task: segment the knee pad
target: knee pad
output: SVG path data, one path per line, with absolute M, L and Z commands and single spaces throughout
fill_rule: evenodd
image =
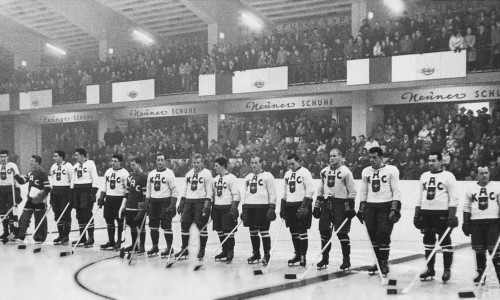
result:
M 150 217 L 149 222 L 149 227 L 152 228 L 159 228 L 160 224 L 160 220 L 155 218 L 151 219 Z
M 436 238 L 434 233 L 430 232 L 426 232 L 423 237 L 423 243 L 426 245 L 430 245 L 434 246 L 436 242 Z
M 165 220 L 161 220 L 161 228 L 164 230 L 170 230 L 171 232 L 172 227 L 172 223 Z
M 76 217 L 78 221 L 81 221 L 83 217 L 82 212 L 82 210 L 81 209 L 77 209 L 76 212 Z
M 181 230 L 185 232 L 189 232 L 189 231 L 191 224 L 190 222 L 181 222 Z
M 61 215 L 61 211 L 55 211 L 54 209 L 54 220 L 57 221 Z
M 337 235 L 338 239 L 341 241 L 348 241 L 350 240 L 348 235 L 347 233 L 339 232 Z
M 29 227 L 32 214 L 33 216 L 34 211 L 30 209 L 26 210 L 23 210 L 23 211 L 19 219 L 19 230 L 21 235 L 24 236 L 26 232 L 26 231 Z

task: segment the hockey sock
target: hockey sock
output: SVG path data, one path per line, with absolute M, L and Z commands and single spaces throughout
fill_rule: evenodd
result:
M 71 231 L 71 221 L 64 223 L 64 236 L 69 237 L 69 235 Z
M 8 234 L 9 232 L 9 219 L 7 218 L 5 218 L 2 222 L 4 233 Z
M 120 243 L 121 243 L 122 239 L 122 235 L 124 227 L 124 225 L 123 220 L 120 220 L 116 223 L 118 224 L 117 229 L 118 229 L 117 236 L 117 242 Z
M 380 255 L 380 251 L 379 244 L 375 242 L 372 242 L 372 246 L 374 250 L 377 260 L 381 260 Z
M 35 227 L 39 225 L 40 224 L 37 231 L 35 233 L 34 231 L 34 236 L 39 236 L 39 238 L 43 241 L 45 240 L 47 233 L 47 220 L 44 216 L 46 211 L 46 209 L 42 209 L 40 210 L 36 210 L 34 211 L 35 223 Z
M 291 230 L 292 244 L 293 242 L 294 252 L 298 254 L 300 253 L 300 242 L 299 233 L 297 232 L 292 232 Z
M 135 245 L 137 238 L 138 234 L 137 232 L 137 228 L 133 227 L 131 227 L 131 233 L 132 245 Z
M 441 245 L 443 254 L 443 260 L 444 268 L 450 268 L 452 264 L 453 260 L 453 250 L 451 238 L 449 234 L 443 239 L 443 241 Z
M 208 233 L 206 229 L 200 232 L 200 249 L 203 249 L 203 251 L 206 247 L 207 242 L 208 238 Z
M 379 259 L 382 261 L 388 261 L 389 254 L 390 250 L 390 245 L 386 244 L 380 244 L 379 247 Z
M 19 220 L 19 234 L 21 239 L 25 239 L 24 238 L 26 235 L 26 230 L 29 228 L 31 220 L 31 216 L 33 215 L 34 211 L 31 209 L 24 209 Z
M 181 232 L 182 244 L 182 249 L 184 249 L 188 247 L 189 239 L 190 236 L 189 231 L 183 231 Z
M 307 254 L 308 246 L 308 235 L 306 231 L 305 233 L 301 233 L 299 234 L 300 240 L 300 254 L 305 255 Z
M 218 233 L 219 239 L 221 243 L 223 242 L 226 237 L 227 236 L 225 232 L 221 231 L 216 232 Z M 222 245 L 222 251 L 227 250 L 227 246 L 228 242 L 227 240 L 226 243 Z
M 497 251 L 496 255 L 492 258 L 493 264 L 496 272 L 498 277 L 499 275 L 500 277 L 500 251 Z M 499 280 L 500 280 L 500 278 L 499 276 Z
M 337 235 L 340 241 L 342 253 L 345 258 L 350 256 L 350 251 L 351 249 L 349 235 L 348 237 L 347 233 L 339 233 Z
M 436 238 L 434 233 L 428 233 L 426 232 L 423 237 L 423 242 L 425 250 L 425 256 L 427 260 L 430 255 L 433 250 L 434 250 L 436 242 Z M 435 254 L 429 261 L 427 264 L 428 268 L 433 269 L 434 269 L 435 261 Z
M 259 253 L 260 251 L 260 240 L 257 229 L 251 229 L 250 232 L 250 236 L 252 247 L 253 252 L 255 253 Z
M 169 230 L 164 230 L 164 237 L 168 248 L 169 247 L 172 245 L 173 239 L 173 233 L 171 229 Z
M 227 250 L 234 250 L 235 242 L 234 233 L 232 233 L 229 237 L 226 242 L 227 246 L 226 247 Z
M 262 240 L 263 248 L 265 253 L 270 251 L 271 249 L 271 239 L 269 233 L 269 231 L 265 230 L 267 231 L 260 231 L 260 233 Z
M 57 223 L 57 228 L 58 230 L 59 236 L 62 236 L 60 237 L 64 236 L 64 222 L 61 221 L 61 220 Z
M 152 244 L 154 245 L 158 245 L 159 241 L 159 233 L 158 228 L 151 228 L 150 234 L 151 236 Z
M 486 254 L 484 250 L 482 251 L 476 251 L 476 261 L 477 269 L 480 270 L 484 270 L 486 266 Z
M 114 237 L 115 231 L 116 227 L 115 229 L 114 221 L 112 220 L 106 220 L 107 226 L 107 228 L 108 240 L 113 242 L 115 241 Z
M 331 237 L 331 232 L 327 231 L 320 231 L 321 241 L 321 249 L 325 248 L 326 243 L 327 244 Z M 326 249 L 323 252 L 324 255 L 329 253 L 331 249 L 331 242 Z
M 93 240 L 94 236 L 94 220 L 92 219 L 88 228 L 88 234 L 89 238 L 92 238 Z
M 140 245 L 144 245 L 145 244 L 146 236 L 146 231 L 143 229 L 140 233 Z

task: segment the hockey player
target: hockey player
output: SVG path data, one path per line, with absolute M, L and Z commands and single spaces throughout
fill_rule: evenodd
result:
M 300 165 L 298 155 L 294 154 L 290 154 L 287 158 L 287 162 L 289 169 L 285 174 L 284 179 L 285 183 L 283 197 L 281 201 L 280 217 L 285 220 L 286 224 L 290 232 L 295 253 L 294 257 L 287 262 L 289 266 L 299 261 L 301 267 L 306 267 L 306 256 L 308 248 L 308 237 L 307 230 L 310 228 L 312 219 L 312 197 L 314 193 L 314 183 L 310 171 Z
M 211 172 L 204 168 L 201 154 L 195 154 L 193 157 L 193 168 L 185 175 L 185 187 L 182 193 L 181 200 L 177 211 L 181 214 L 181 226 L 182 248 L 175 256 L 188 256 L 188 250 L 183 251 L 188 246 L 189 238 L 189 229 L 192 223 L 195 223 L 200 230 L 204 228 L 200 233 L 200 247 L 197 259 L 202 260 L 205 254 L 205 249 L 208 238 L 208 233 L 205 226 L 208 222 L 211 210 L 213 194 L 213 181 Z
M 42 223 L 36 232 L 33 233 L 34 242 L 41 243 L 45 241 L 47 234 L 47 219 L 43 218 L 46 211 L 46 199 L 51 190 L 51 189 L 47 174 L 41 166 L 42 158 L 37 155 L 32 155 L 30 163 L 31 169 L 27 175 L 22 176 L 16 173 L 14 176 L 15 180 L 20 184 L 29 183 L 27 200 L 19 220 L 19 239 L 24 240 L 31 221 L 31 217 L 34 213 L 35 221 L 35 228 L 42 222 Z
M 73 167 L 74 169 L 74 176 L 71 184 L 72 206 L 76 211 L 76 217 L 78 221 L 80 234 L 84 234 L 80 242 L 85 247 L 92 247 L 94 243 L 94 220 L 92 219 L 87 231 L 89 239 L 87 239 L 84 231 L 86 226 L 90 221 L 92 217 L 93 206 L 96 201 L 96 195 L 98 191 L 98 184 L 99 180 L 95 164 L 92 160 L 88 160 L 86 150 L 82 148 L 77 148 L 74 153 L 74 157 L 77 162 Z
M 69 234 L 71 230 L 71 207 L 67 208 L 62 217 L 61 214 L 68 203 L 70 203 L 70 188 L 73 175 L 73 166 L 65 161 L 66 155 L 64 151 L 56 150 L 53 156 L 54 163 L 50 170 L 51 181 L 52 187 L 50 201 L 54 214 L 54 220 L 56 221 L 60 218 L 59 222 L 57 225 L 59 236 L 53 241 L 55 245 L 59 244 L 66 245 L 69 241 Z
M 121 215 L 120 210 L 123 201 L 126 196 L 127 190 L 127 180 L 129 176 L 129 172 L 122 167 L 123 157 L 121 154 L 112 154 L 112 167 L 105 172 L 104 179 L 105 177 L 104 189 L 102 190 L 98 200 L 98 206 L 102 208 L 104 205 L 104 210 L 103 215 L 107 225 L 108 242 L 100 246 L 101 251 L 109 249 L 119 250 L 121 246 L 123 227 L 123 219 Z M 117 240 L 114 239 L 116 229 L 115 224 L 115 219 L 117 223 Z
M 480 166 L 478 169 L 478 182 L 466 192 L 464 207 L 462 230 L 466 236 L 472 235 L 471 239 L 472 247 L 476 253 L 476 263 L 478 275 L 473 281 L 479 283 L 486 267 L 486 249 L 493 257 L 493 262 L 497 276 L 500 282 L 500 251 L 492 253 L 500 234 L 500 187 L 490 182 L 490 173 L 487 166 Z
M 156 255 L 159 251 L 158 245 L 159 241 L 159 229 L 160 225 L 164 232 L 164 236 L 168 247 L 161 254 L 162 257 L 169 256 L 172 251 L 173 236 L 172 227 L 172 219 L 176 214 L 176 206 L 178 195 L 178 191 L 175 184 L 175 176 L 172 170 L 166 168 L 166 156 L 159 152 L 156 157 L 157 169 L 150 172 L 148 176 L 146 187 L 146 194 L 145 207 L 148 209 L 149 219 L 150 234 L 153 246 L 147 253 L 150 256 Z
M 143 220 L 146 214 L 145 200 L 147 180 L 148 176 L 143 171 L 141 166 L 142 162 L 140 158 L 134 158 L 130 163 L 130 165 L 132 172 L 127 181 L 127 195 L 122 204 L 120 211 L 122 215 L 125 214 L 125 220 L 131 231 L 132 244 L 129 246 L 122 249 L 123 252 L 130 252 L 135 251 L 139 253 L 145 253 L 145 240 L 146 236 L 145 225 L 142 226 L 142 230 L 140 232 L 140 243 L 138 249 L 133 249 L 138 235 L 138 231 L 143 223 Z
M 18 167 L 15 163 L 9 162 L 9 152 L 6 150 L 0 150 L 0 216 L 4 217 L 13 206 L 15 201 L 16 206 L 22 202 L 21 193 L 18 184 L 14 179 L 14 175 L 19 173 Z M 17 222 L 17 216 L 12 212 L 2 220 L 3 229 L 3 233 L 0 237 L 1 240 L 7 240 L 11 232 L 14 238 L 18 238 L 18 228 L 13 225 Z M 12 193 L 13 191 L 12 185 L 14 185 L 14 202 Z
M 382 274 L 385 275 L 389 272 L 388 262 L 390 249 L 391 235 L 394 224 L 398 222 L 401 216 L 400 212 L 401 208 L 399 184 L 399 170 L 394 166 L 383 164 L 383 150 L 379 147 L 373 147 L 368 151 L 369 155 L 371 167 L 366 167 L 362 172 L 362 184 L 360 192 L 360 204 L 357 216 L 361 223 L 365 222 Z M 376 265 L 369 269 L 369 272 L 373 274 L 378 270 Z
M 236 176 L 227 171 L 227 166 L 228 162 L 225 158 L 222 157 L 215 159 L 215 168 L 217 175 L 214 180 L 214 204 L 212 212 L 213 226 L 213 230 L 217 231 L 221 244 L 234 228 L 237 224 L 237 220 L 239 215 L 238 207 L 240 202 L 240 194 Z M 222 252 L 215 256 L 215 260 L 219 260 L 226 259 L 227 262 L 231 262 L 234 257 L 234 251 L 235 241 L 234 236 L 235 232 L 233 232 L 222 246 Z
M 261 235 L 264 252 L 264 256 L 262 260 L 263 265 L 267 265 L 270 259 L 271 241 L 269 233 L 270 223 L 276 219 L 276 215 L 275 211 L 276 205 L 276 194 L 274 178 L 271 173 L 262 171 L 261 157 L 255 156 L 251 158 L 251 166 L 253 173 L 248 174 L 245 178 L 245 195 L 242 210 L 241 219 L 245 227 L 249 227 L 251 243 L 253 251 L 253 255 L 247 259 L 249 264 L 257 263 L 261 260 L 260 247 L 259 231 Z
M 340 269 L 344 270 L 351 267 L 350 258 L 350 239 L 348 234 L 350 230 L 351 220 L 356 214 L 354 209 L 355 205 L 356 191 L 352 173 L 343 163 L 343 157 L 342 152 L 338 149 L 332 149 L 330 152 L 330 166 L 326 167 L 320 172 L 321 184 L 318 189 L 317 198 L 313 212 L 313 216 L 319 220 L 319 227 L 321 239 L 321 248 L 324 248 L 331 238 L 332 232 L 332 224 L 335 232 L 346 218 L 349 219 L 337 235 L 340 241 L 343 259 Z M 326 267 L 329 263 L 329 255 L 331 244 L 323 252 L 322 259 L 317 265 L 318 269 Z
M 456 180 L 453 174 L 442 169 L 442 154 L 439 152 L 430 152 L 428 162 L 430 171 L 423 173 L 420 179 L 420 194 L 415 208 L 414 223 L 415 227 L 420 230 L 424 234 L 423 239 L 426 257 L 427 259 L 435 246 L 436 240 L 436 233 L 441 239 L 448 226 L 454 228 L 458 226 L 458 221 L 456 214 L 458 203 L 458 197 L 456 189 Z M 444 271 L 442 277 L 443 282 L 449 281 L 451 274 L 450 268 L 453 260 L 453 251 L 450 231 L 441 244 L 443 256 Z M 419 276 L 424 280 L 435 275 L 434 265 L 435 263 L 435 255 L 427 265 L 427 270 Z

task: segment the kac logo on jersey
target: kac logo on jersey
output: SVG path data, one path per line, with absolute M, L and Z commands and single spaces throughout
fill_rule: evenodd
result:
M 436 185 L 436 181 L 435 177 L 431 177 L 428 183 L 424 183 L 424 190 L 428 191 L 427 192 L 427 194 L 426 199 L 430 201 L 430 200 L 434 200 L 436 195 L 437 190 L 443 190 L 444 188 L 443 184 L 440 182 L 439 181 Z
M 385 175 L 380 178 L 379 173 L 377 170 L 376 172 L 374 172 L 373 176 L 370 180 L 370 176 L 368 179 L 370 181 L 371 179 L 372 192 L 379 192 L 381 188 L 381 181 L 386 182 L 386 177 Z
M 160 191 L 161 181 L 160 174 L 156 174 L 156 175 L 154 179 L 154 190 L 156 191 Z
M 216 189 L 216 193 L 217 197 L 221 197 L 222 196 L 222 192 L 225 187 L 226 189 L 226 184 L 224 183 L 222 178 L 220 178 L 216 183 L 215 185 Z
M 286 184 L 288 184 L 290 193 L 294 193 L 296 190 L 296 184 L 300 184 L 303 182 L 301 177 L 299 176 L 296 177 L 296 173 L 292 173 L 289 179 L 286 179 Z
M 113 189 L 111 190 L 115 189 L 116 185 L 116 173 L 112 173 L 111 176 L 110 181 L 109 179 L 110 185 L 110 189 Z
M 8 169 L 7 171 L 5 166 L 2 166 L 2 169 L 0 171 L 0 179 L 3 180 L 7 180 L 7 174 L 11 174 L 12 173 L 12 169 Z
M 262 179 L 257 179 L 257 177 L 258 176 L 254 175 L 249 184 L 247 181 L 247 186 L 251 187 L 250 188 L 250 192 L 251 194 L 255 194 L 257 191 L 257 185 L 262 186 L 263 186 Z
M 480 192 L 478 197 L 476 197 L 476 193 L 472 195 L 473 199 L 473 201 L 478 201 L 478 209 L 480 210 L 484 210 L 488 209 L 489 205 L 488 200 L 495 200 L 495 197 L 493 192 L 489 193 L 489 196 L 486 189 L 487 188 L 481 188 Z
M 83 173 L 86 172 L 87 172 L 87 168 L 86 167 L 82 168 L 81 166 L 79 167 L 77 167 L 76 170 L 77 178 L 81 178 L 83 177 Z
M 327 177 L 327 187 L 331 188 L 335 187 L 335 174 L 329 174 Z
M 187 178 L 187 183 L 190 184 L 191 188 L 191 191 L 196 191 L 198 187 L 198 183 L 203 184 L 203 178 L 199 178 L 197 173 L 195 173 L 192 178 L 190 177 Z

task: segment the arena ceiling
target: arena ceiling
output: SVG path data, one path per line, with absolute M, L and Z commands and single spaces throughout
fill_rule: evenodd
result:
M 124 25 L 136 26 L 161 38 L 182 34 L 207 31 L 210 18 L 199 5 L 201 1 L 218 1 L 216 0 L 0 0 L 0 15 L 25 27 L 68 50 L 82 53 L 99 51 L 99 40 L 109 27 L 114 23 Z M 285 22 L 290 19 L 319 16 L 329 12 L 349 10 L 352 0 L 241 0 L 241 4 L 270 22 Z

